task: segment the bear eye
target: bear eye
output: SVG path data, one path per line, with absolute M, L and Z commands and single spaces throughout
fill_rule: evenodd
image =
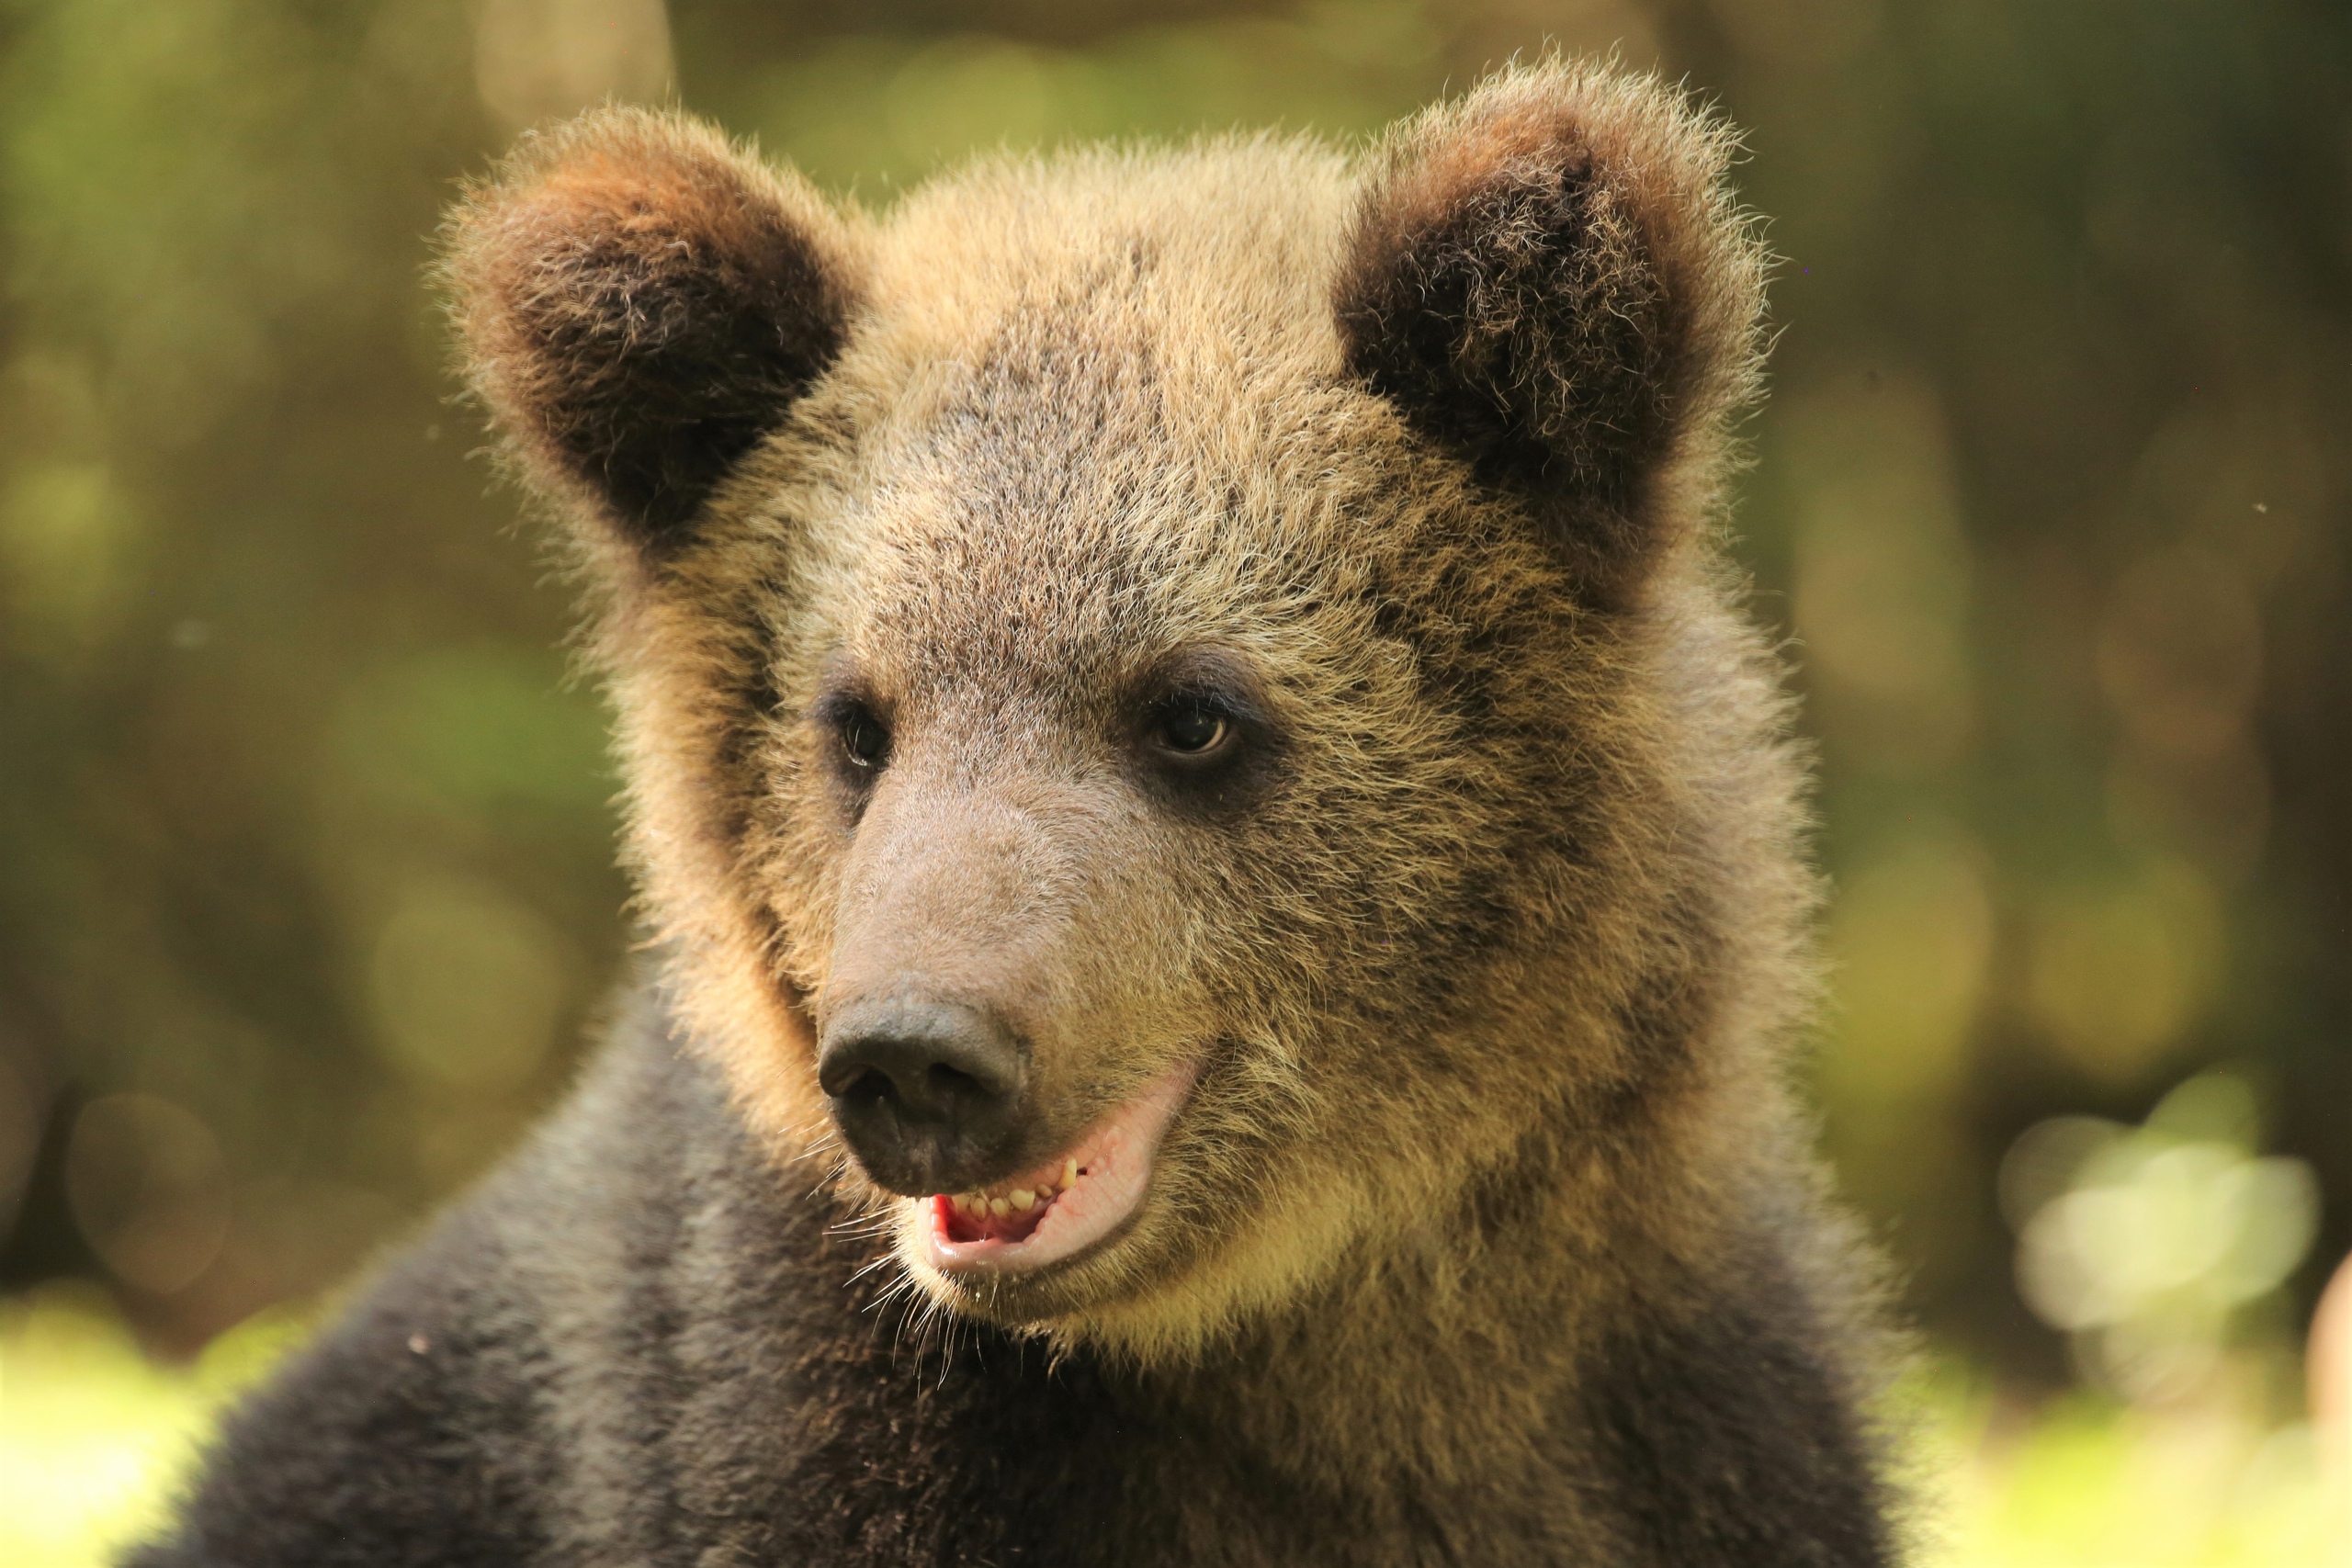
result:
M 1203 757 L 1225 745 L 1233 732 L 1233 722 L 1225 713 L 1211 705 L 1196 701 L 1181 701 L 1165 707 L 1159 718 L 1152 738 L 1163 750 L 1187 757 Z
M 851 703 L 842 709 L 836 721 L 837 730 L 844 754 L 852 763 L 862 769 L 876 769 L 887 762 L 890 739 L 888 730 L 864 704 Z

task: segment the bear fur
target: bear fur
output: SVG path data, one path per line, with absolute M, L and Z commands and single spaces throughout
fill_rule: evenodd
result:
M 642 985 L 569 1104 L 229 1424 L 176 1528 L 139 1565 L 449 1564 L 1883 1564 L 1895 1551 L 1871 1410 L 1881 1352 L 1852 1250 L 1825 1207 L 1782 1074 L 1815 991 L 1803 785 L 1776 661 L 1744 617 L 1717 540 L 1735 422 L 1758 388 L 1763 253 L 1724 185 L 1730 132 L 1656 82 L 1551 61 L 1503 72 L 1358 153 L 1272 135 L 979 161 L 875 216 L 838 207 L 683 116 L 608 108 L 530 141 L 452 217 L 445 274 L 472 383 L 521 478 L 561 514 L 591 598 L 593 655 L 616 704 L 631 862 L 655 942 Z M 849 1101 L 898 1082 L 833 1071 L 909 1007 L 980 1021 L 1007 1065 L 989 1134 L 860 1133 Z M 1036 1268 L 956 1216 L 1091 1147 L 1098 1169 L 1147 1173 L 1113 1230 Z

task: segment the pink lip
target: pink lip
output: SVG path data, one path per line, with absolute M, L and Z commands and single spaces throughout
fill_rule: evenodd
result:
M 1029 1270 L 1067 1258 L 1107 1237 L 1135 1213 L 1148 1188 L 1152 1160 L 1168 1125 L 1198 1076 L 1196 1063 L 1167 1074 L 1095 1124 L 1070 1149 L 1042 1168 L 1037 1185 L 1053 1186 L 1057 1175 L 1072 1163 L 1083 1173 L 1076 1184 L 1057 1193 L 1036 1224 L 1017 1239 L 990 1236 L 959 1240 L 953 1235 L 960 1219 L 948 1194 L 922 1200 L 922 1232 L 926 1261 L 944 1274 L 967 1277 Z M 1023 1185 L 1019 1179 L 999 1187 Z

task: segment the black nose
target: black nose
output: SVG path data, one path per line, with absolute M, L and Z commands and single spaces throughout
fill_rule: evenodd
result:
M 909 1195 L 957 1191 L 980 1185 L 1013 1134 L 1024 1087 L 1024 1060 L 1019 1043 L 1000 1020 L 969 1006 L 914 998 L 852 1004 L 827 1024 L 819 1056 L 820 1081 L 844 1136 L 869 1177 L 885 1189 Z

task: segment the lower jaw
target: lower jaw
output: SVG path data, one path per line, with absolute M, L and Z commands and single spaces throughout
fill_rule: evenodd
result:
M 1112 1242 L 1130 1227 L 1148 1193 L 1152 1163 L 1168 1125 L 1188 1095 L 1198 1074 L 1198 1064 L 1188 1064 L 1163 1076 L 1095 1124 L 1064 1156 L 1033 1172 L 975 1195 L 938 1194 L 914 1201 L 914 1239 L 922 1261 L 952 1280 L 964 1281 L 1023 1274 L 1077 1260 Z

